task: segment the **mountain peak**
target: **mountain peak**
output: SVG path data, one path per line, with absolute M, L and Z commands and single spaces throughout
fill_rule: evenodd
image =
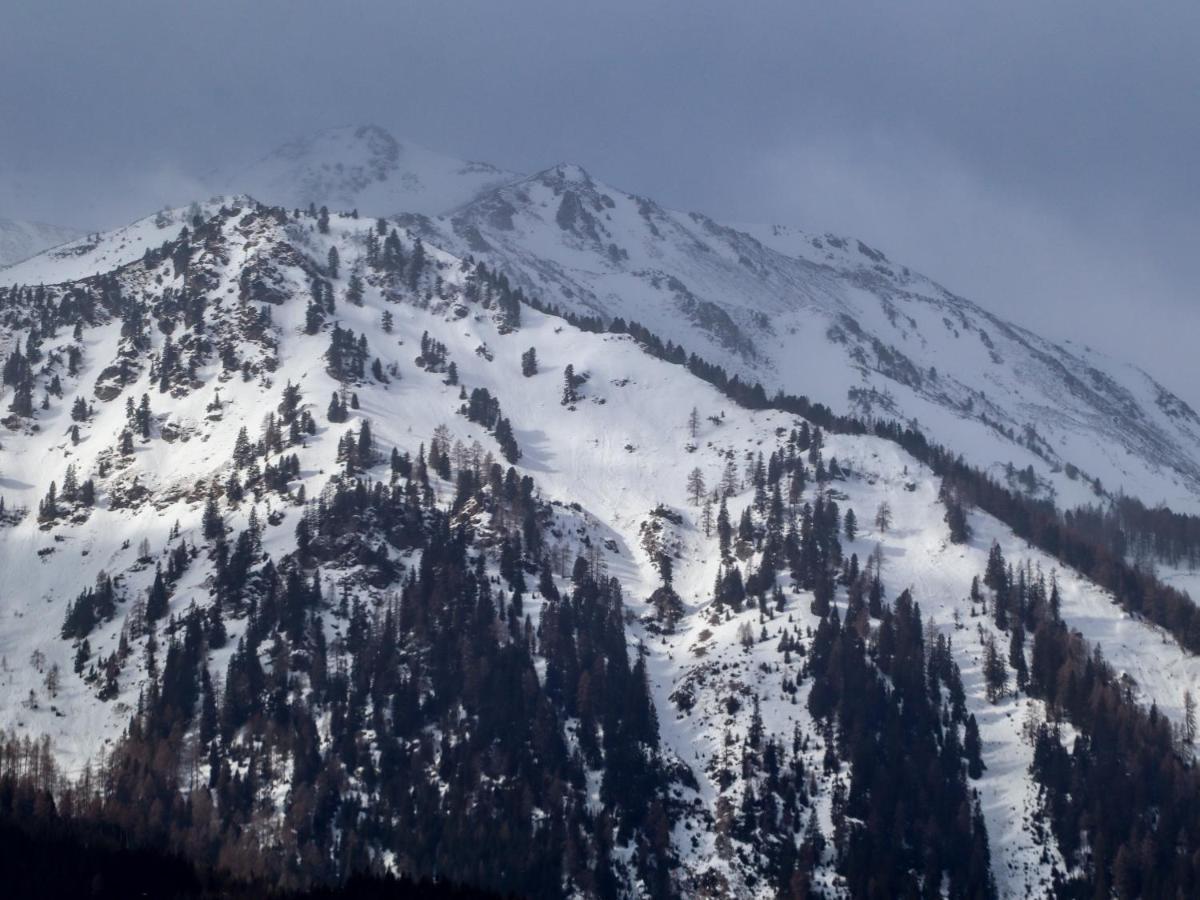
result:
M 527 184 L 540 185 L 550 189 L 556 196 L 568 191 L 584 194 L 591 194 L 605 190 L 605 186 L 596 180 L 583 166 L 573 163 L 561 162 L 540 171 L 526 179 Z
M 344 165 L 351 162 L 351 157 L 357 157 L 359 161 L 371 161 L 382 166 L 394 166 L 399 159 L 402 145 L 398 139 L 382 126 L 367 124 L 359 126 L 345 126 L 326 129 L 295 138 L 278 147 L 265 157 L 263 161 L 273 159 L 300 160 Z
M 595 183 L 590 174 L 580 165 L 572 163 L 560 163 L 540 173 L 538 177 L 548 181 L 554 181 L 564 184 L 587 186 L 593 186 Z
M 311 204 L 338 210 L 358 209 L 365 214 L 382 216 L 405 213 L 437 215 L 459 207 L 492 187 L 516 179 L 517 175 L 487 164 L 467 161 L 434 152 L 414 142 L 399 139 L 377 123 L 327 129 L 286 142 L 249 167 L 221 179 L 220 190 L 251 194 L 265 202 L 303 208 Z

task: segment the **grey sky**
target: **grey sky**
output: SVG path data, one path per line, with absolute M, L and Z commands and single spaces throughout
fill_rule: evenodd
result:
M 528 172 L 562 160 L 582 163 L 603 181 L 733 221 L 777 221 L 853 233 L 998 312 L 1058 337 L 1075 337 L 1141 364 L 1200 407 L 1190 345 L 1200 333 L 1200 311 L 1192 268 L 1200 232 L 1200 52 L 1200 5 L 1190 2 L 855 2 L 612 0 L 604 3 L 475 0 L 411 3 L 394 0 L 213 0 L 167 4 L 157 0 L 6 0 L 0 19 L 0 214 L 97 228 L 141 215 L 162 202 L 186 200 L 191 177 L 266 151 L 284 139 L 323 127 L 372 121 L 435 149 Z

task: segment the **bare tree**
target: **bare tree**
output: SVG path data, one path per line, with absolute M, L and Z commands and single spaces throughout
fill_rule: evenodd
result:
M 875 517 L 875 525 L 881 533 L 886 533 L 891 526 L 893 519 L 892 510 L 889 503 L 885 500 L 879 504 Z
M 739 626 L 737 630 L 737 638 L 739 643 L 746 649 L 753 647 L 756 641 L 753 629 L 750 623 L 744 621 Z

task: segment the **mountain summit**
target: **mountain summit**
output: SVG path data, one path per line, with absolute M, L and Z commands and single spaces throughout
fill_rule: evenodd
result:
M 1065 505 L 1092 502 L 1115 490 L 1193 510 L 1200 509 L 1200 418 L 1187 404 L 1144 372 L 1081 346 L 1048 340 L 963 298 L 855 238 L 778 226 L 724 224 L 702 214 L 679 212 L 600 183 L 579 167 L 561 165 L 487 191 L 449 216 L 404 218 L 410 228 L 443 247 L 484 260 L 532 295 L 576 314 L 637 322 L 769 389 L 802 393 L 839 411 L 911 421 L 1014 486 Z
M 487 189 L 517 176 L 485 163 L 469 162 L 435 153 L 411 142 L 401 141 L 379 125 L 334 128 L 290 141 L 247 168 L 217 180 L 216 189 L 249 194 L 290 207 L 326 206 L 332 209 L 356 209 L 377 214 L 405 211 L 432 215 L 446 212 L 468 201 Z
M 397 140 L 376 125 L 327 131 L 284 145 L 229 184 L 264 201 L 292 206 L 325 205 L 373 216 L 392 216 L 437 246 L 484 261 L 531 295 L 575 314 L 637 322 L 767 388 L 805 394 L 835 410 L 912 421 L 1014 487 L 1070 507 L 1123 492 L 1188 510 L 1200 510 L 1200 418 L 1187 404 L 1143 371 L 1080 346 L 1046 339 L 950 291 L 855 238 L 774 225 L 729 225 L 700 213 L 675 211 L 605 184 L 576 164 L 560 163 L 524 178 L 481 163 L 464 163 Z
M 570 164 L 474 190 L 500 172 L 419 155 L 375 128 L 326 133 L 273 155 L 270 205 L 244 194 L 198 202 L 49 250 L 0 272 L 0 812 L 120 824 L 131 845 L 171 850 L 201 866 L 293 890 L 371 872 L 430 877 L 533 898 L 999 897 L 1106 896 L 1109 871 L 1124 896 L 1191 896 L 1200 880 L 1200 775 L 1194 765 L 1200 614 L 1182 587 L 1200 583 L 1200 519 L 1109 494 L 1117 485 L 1197 503 L 1197 415 L 1139 371 L 1010 325 L 856 240 L 765 226 L 733 227 L 622 192 Z M 450 213 L 377 214 L 404 195 Z

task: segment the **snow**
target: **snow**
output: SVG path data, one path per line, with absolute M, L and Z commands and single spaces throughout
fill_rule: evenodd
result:
M 77 230 L 57 225 L 0 218 L 0 269 L 30 257 L 45 250 L 74 239 L 80 234 Z
M 165 210 L 99 236 L 78 237 L 0 271 L 0 284 L 7 285 L 55 284 L 83 279 L 119 268 L 142 258 L 147 249 L 157 249 L 162 243 L 175 239 L 182 228 L 189 226 L 189 214 L 193 211 L 190 207 L 173 210 Z M 196 208 L 206 217 L 213 214 L 221 205 L 221 197 L 197 204 Z
M 339 324 L 368 335 L 370 354 L 402 372 L 399 380 L 355 386 L 361 406 L 344 426 L 326 423 L 323 409 L 339 385 L 324 369 L 328 335 L 302 333 L 308 276 L 284 266 L 293 298 L 271 309 L 278 349 L 243 343 L 242 353 L 277 363 L 275 370 L 246 380 L 222 373 L 216 360 L 198 372 L 204 386 L 178 397 L 159 393 L 146 372 L 115 401 L 98 403 L 77 447 L 67 437 L 69 403 L 77 395 L 89 396 L 97 373 L 116 355 L 118 323 L 84 332 L 84 365 L 77 379 L 64 379 L 65 398 L 36 413 L 37 431 L 6 433 L 0 451 L 0 493 L 9 505 L 34 509 L 69 461 L 90 476 L 125 426 L 124 398 L 149 394 L 156 421 L 152 440 L 138 443 L 131 465 L 100 481 L 100 502 L 85 523 L 39 528 L 34 512 L 0 532 L 0 726 L 52 737 L 64 765 L 76 772 L 119 737 L 143 679 L 140 641 L 122 678 L 120 700 L 103 704 L 71 669 L 72 647 L 59 637 L 66 603 L 103 572 L 122 576 L 124 597 L 116 619 L 91 636 L 95 654 L 112 652 L 133 599 L 149 586 L 154 566 L 136 563 L 137 545 L 144 537 L 159 560 L 176 520 L 185 539 L 200 545 L 201 482 L 228 474 L 236 432 L 245 423 L 252 436 L 289 381 L 298 385 L 320 428 L 299 453 L 306 492 L 315 498 L 337 467 L 336 440 L 367 417 L 379 447 L 416 452 L 443 423 L 458 440 L 498 452 L 493 437 L 458 414 L 459 388 L 413 365 L 423 331 L 445 344 L 467 390 L 483 386 L 499 399 L 524 455 L 519 465 L 547 500 L 560 502 L 566 543 L 576 527 L 616 548 L 603 554 L 607 570 L 620 578 L 629 607 L 641 618 L 659 574 L 641 545 L 640 527 L 660 503 L 683 514 L 674 582 L 687 611 L 675 634 L 659 637 L 635 618 L 629 636 L 646 647 L 664 746 L 696 773 L 702 809 L 711 812 L 718 790 L 708 768 L 724 751 L 723 732 L 744 730 L 750 703 L 730 717 L 723 701 L 738 684 L 760 697 L 766 729 L 789 741 L 794 722 L 811 738 L 812 771 L 820 772 L 820 733 L 806 712 L 806 684 L 793 704 L 778 688 L 785 664 L 776 648 L 779 627 L 815 628 L 808 593 L 788 594 L 788 610 L 767 623 L 771 639 L 744 650 L 736 636 L 742 621 L 760 630 L 756 611 L 713 625 L 706 605 L 718 564 L 715 536 L 705 538 L 685 492 L 686 472 L 699 466 L 710 486 L 718 483 L 727 453 L 770 452 L 799 419 L 779 412 L 743 410 L 681 368 L 648 357 L 629 337 L 583 333 L 555 318 L 524 309 L 520 330 L 502 334 L 490 311 L 471 305 L 463 318 L 454 313 L 465 270 L 459 258 L 430 246 L 447 301 L 391 303 L 370 287 L 361 309 L 342 301 L 348 275 L 358 263 L 368 220 L 334 216 L 329 236 L 318 234 L 309 218 L 285 227 L 240 227 L 236 217 L 224 224 L 225 257 L 209 259 L 221 279 L 211 292 L 210 323 L 232 328 L 241 311 L 236 288 L 241 267 L 287 242 L 320 261 L 336 243 L 344 266 L 335 286 Z M 844 549 L 864 559 L 880 545 L 889 599 L 910 586 L 927 620 L 950 637 L 984 741 L 985 776 L 978 782 L 999 887 L 1006 898 L 1038 893 L 1050 870 L 1028 828 L 1037 800 L 1028 772 L 1032 749 L 1022 731 L 1030 700 L 1013 698 L 991 706 L 983 696 L 979 629 L 993 630 L 989 620 L 969 617 L 965 599 L 972 576 L 982 574 L 990 543 L 998 540 L 1008 560 L 1052 572 L 1057 565 L 983 513 L 972 513 L 973 538 L 962 547 L 948 543 L 935 477 L 893 444 L 871 437 L 829 436 L 824 451 L 853 473 L 835 484 L 841 509 L 854 508 L 864 532 Z M 1200 663 L 1159 630 L 1125 614 L 1103 590 L 1059 568 L 1063 618 L 1136 681 L 1138 698 L 1179 719 L 1184 688 L 1200 693 Z M 152 217 L 69 251 L 42 255 L 5 273 L 22 282 L 60 282 L 133 263 L 183 226 L 184 211 L 173 211 L 161 227 Z M 773 359 L 796 385 L 849 384 L 849 369 L 835 365 L 841 350 L 811 328 L 779 349 Z M 624 272 L 596 281 L 652 327 L 671 321 L 649 282 Z M 718 856 L 702 818 L 688 818 L 675 835 L 690 872 L 716 866 L 737 883 L 738 872 Z M 209 602 L 204 554 L 186 573 L 172 599 L 172 613 Z M 299 508 L 271 501 L 285 518 L 264 534 L 264 547 L 276 558 L 291 549 Z M 153 492 L 154 502 L 131 510 L 110 508 L 111 488 L 136 476 Z M 944 431 L 964 421 L 934 421 L 944 408 L 893 386 L 898 401 Z M 50 699 L 30 658 L 35 649 L 62 668 L 62 690 Z M 565 365 L 589 376 L 574 410 L 560 404 Z M 688 715 L 681 714 L 669 697 L 684 683 L 697 685 L 697 704 Z M 884 499 L 894 508 L 895 526 L 881 535 L 866 524 Z M 640 213 L 618 198 L 607 227 L 618 232 Z M 939 344 L 932 359 L 951 372 L 970 361 Z M 533 346 L 541 371 L 522 378 L 520 354 Z M 649 265 L 657 244 L 628 248 L 637 265 Z M 819 297 L 821 303 L 868 304 L 864 297 L 847 293 Z M 695 406 L 703 425 L 693 450 L 686 422 Z M 211 665 L 218 685 L 237 633 Z M 563 169 L 555 177 L 574 184 L 590 180 L 584 172 Z M 675 214 L 653 213 L 658 228 L 674 228 L 681 220 Z M 226 518 L 236 528 L 244 527 L 252 502 Z M 822 776 L 822 813 L 827 828 L 830 776 Z M 729 501 L 733 520 L 751 499 L 746 492 Z M 915 342 L 942 326 L 926 323 L 911 331 Z M 69 333 L 46 336 L 46 350 L 69 342 Z M 384 308 L 395 316 L 393 334 L 379 327 Z M 207 411 L 218 390 L 224 407 L 216 420 Z M 174 443 L 160 437 L 167 423 L 183 432 Z M 167 262 L 160 270 L 166 286 L 179 286 Z M 964 433 L 984 446 L 990 431 Z M 151 291 L 151 277 L 129 274 Z M 576 249 L 575 266 L 591 258 Z M 164 336 L 152 328 L 156 351 Z M 25 704 L 33 690 L 38 709 Z
M 447 212 L 467 202 L 486 189 L 518 177 L 486 163 L 468 162 L 439 154 L 410 141 L 400 141 L 378 125 L 330 129 L 289 142 L 244 169 L 214 178 L 213 185 L 218 192 L 249 193 L 266 202 L 292 207 L 306 208 L 311 204 L 342 210 L 358 209 L 374 215 L 408 212 L 432 215 Z
M 676 212 L 602 183 L 577 166 L 561 165 L 490 191 L 446 217 L 403 219 L 439 246 L 486 260 L 536 297 L 583 314 L 632 319 L 749 379 L 823 402 L 834 409 L 920 422 L 937 441 L 957 448 L 980 467 L 1034 467 L 1044 493 L 1064 504 L 1092 498 L 1091 487 L 1063 474 L 1069 463 L 1103 486 L 1186 511 L 1200 511 L 1200 416 L 1144 372 L 1068 342 L 1056 344 L 1000 318 L 853 239 L 831 235 L 814 236 L 782 226 L 725 225 L 701 214 Z

